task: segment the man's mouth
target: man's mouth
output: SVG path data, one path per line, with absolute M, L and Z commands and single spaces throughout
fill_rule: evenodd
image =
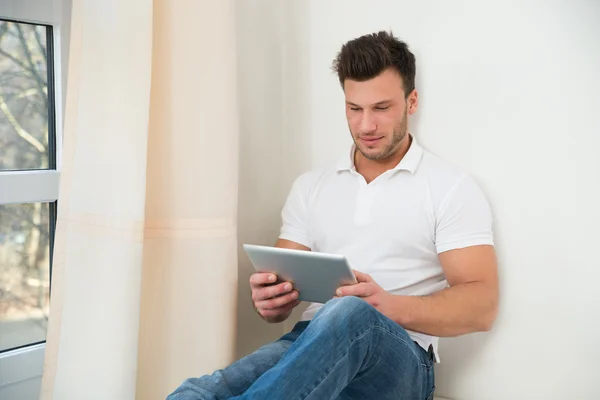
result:
M 377 142 L 384 137 L 361 137 L 360 140 L 367 144 L 373 144 Z

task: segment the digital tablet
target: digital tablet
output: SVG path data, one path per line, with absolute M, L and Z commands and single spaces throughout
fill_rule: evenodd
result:
M 346 258 L 341 255 L 321 253 L 309 251 L 285 249 L 273 247 L 244 244 L 243 247 L 257 272 L 268 272 L 276 274 L 279 281 L 291 281 L 299 294 L 299 300 L 311 302 L 324 303 L 335 296 L 335 290 L 342 285 L 353 284 L 357 282 Z

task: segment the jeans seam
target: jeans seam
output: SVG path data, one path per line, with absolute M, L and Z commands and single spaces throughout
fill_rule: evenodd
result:
M 383 351 L 383 346 L 379 346 L 379 351 L 377 355 L 377 361 L 375 364 L 372 368 L 376 368 L 379 364 L 381 360 L 381 355 Z M 374 323 L 373 328 L 379 328 L 379 326 L 375 324 Z
M 356 335 L 350 342 L 348 349 L 335 363 L 324 375 L 305 396 L 300 397 L 304 399 L 311 395 L 316 390 L 317 390 L 322 383 L 327 377 L 340 363 L 347 356 L 349 352 L 349 348 L 358 340 L 362 339 L 366 335 L 375 327 L 375 325 L 371 325 L 361 333 Z

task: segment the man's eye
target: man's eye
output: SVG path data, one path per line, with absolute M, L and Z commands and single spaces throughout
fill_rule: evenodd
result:
M 351 107 L 350 110 L 354 111 L 358 111 L 361 109 L 359 108 Z
M 374 109 L 379 110 L 385 110 L 389 108 L 389 106 L 384 106 L 386 107 L 377 107 Z

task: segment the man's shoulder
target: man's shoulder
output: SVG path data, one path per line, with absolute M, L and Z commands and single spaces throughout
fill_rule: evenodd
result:
M 440 201 L 454 191 L 460 186 L 466 182 L 470 184 L 475 182 L 470 173 L 461 167 L 429 151 L 424 150 L 419 172 L 427 182 L 433 196 Z
M 464 178 L 468 173 L 464 169 L 453 163 L 423 148 L 423 154 L 420 169 L 422 171 L 430 178 L 435 179 L 445 180 L 449 178 L 460 179 Z

